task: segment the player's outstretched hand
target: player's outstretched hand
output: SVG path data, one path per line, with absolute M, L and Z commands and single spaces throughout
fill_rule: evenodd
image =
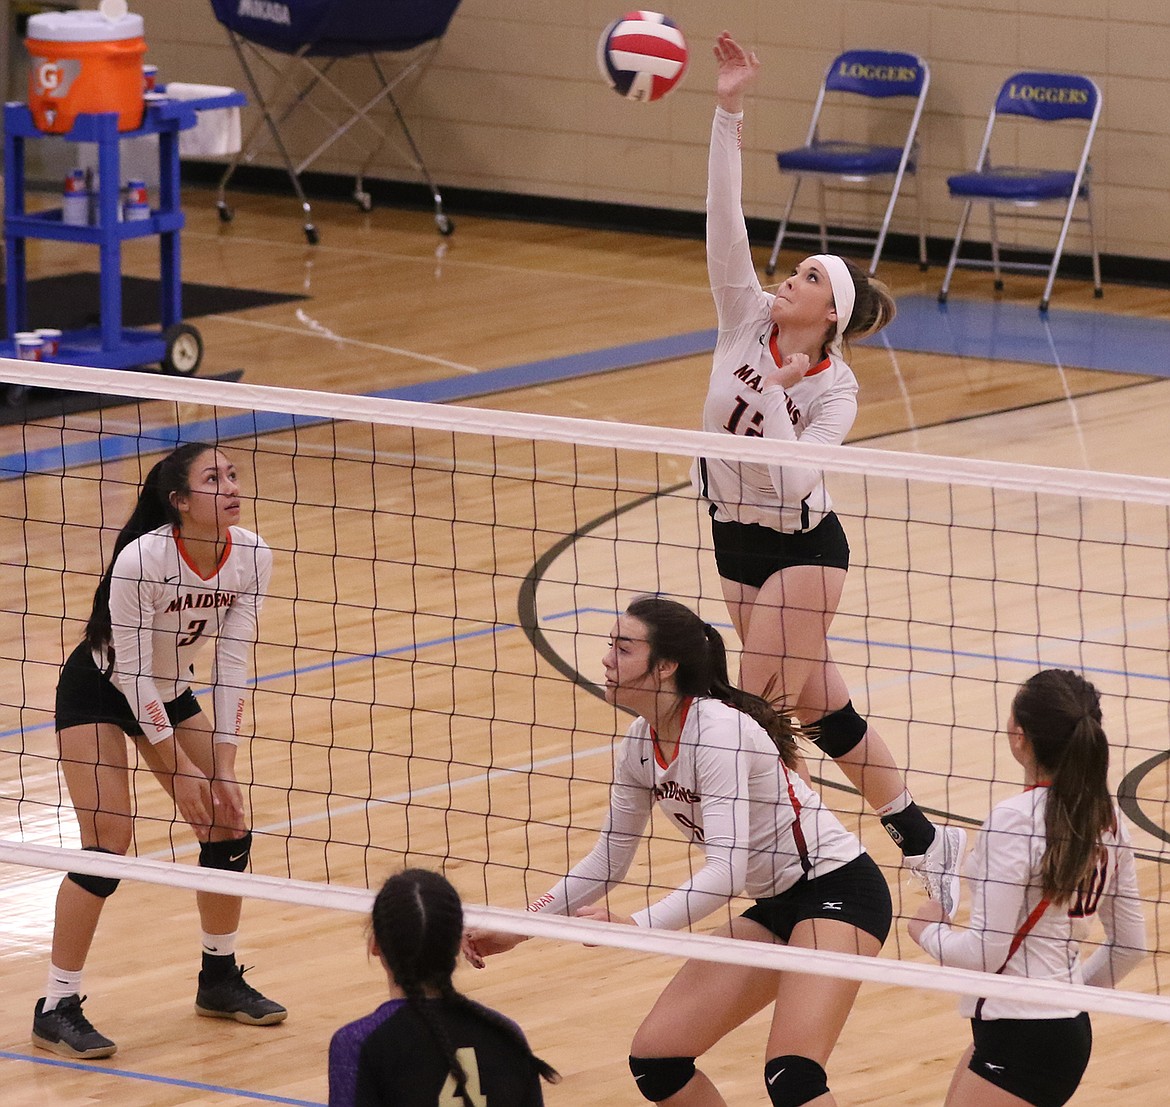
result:
M 760 67 L 760 61 L 754 52 L 746 51 L 726 30 L 717 37 L 713 52 L 718 65 L 717 88 L 717 97 L 719 105 L 729 112 L 738 112 L 742 110 L 745 91 L 754 81 Z
M 467 929 L 464 933 L 461 946 L 464 957 L 473 967 L 480 968 L 484 967 L 486 957 L 511 950 L 525 940 L 525 936 L 487 930 Z

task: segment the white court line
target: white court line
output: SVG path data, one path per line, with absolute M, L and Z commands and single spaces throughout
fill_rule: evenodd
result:
M 705 268 L 701 267 L 696 271 L 702 274 L 702 284 L 694 284 L 603 275 L 568 272 L 561 269 L 538 266 L 510 265 L 459 258 L 449 251 L 443 255 L 443 266 L 456 265 L 466 269 L 539 276 L 561 282 L 573 280 L 583 282 L 612 284 L 631 287 L 657 288 L 699 293 L 709 302 L 710 292 Z M 366 250 L 350 247 L 332 247 L 319 244 L 314 247 L 315 254 L 330 253 L 342 255 L 347 259 L 364 258 L 379 261 L 433 266 L 436 260 L 433 255 L 402 254 L 376 250 Z M 233 235 L 232 242 L 236 245 L 253 245 L 275 250 L 283 246 L 303 257 L 303 248 L 262 238 L 238 238 Z M 198 238 L 216 242 L 220 241 L 217 235 L 194 232 L 184 227 L 184 237 L 190 239 Z M 696 239 L 696 248 L 701 250 L 701 244 Z
M 340 344 L 406 357 L 470 374 L 481 373 L 482 369 L 406 349 L 340 336 L 318 323 L 298 308 L 296 317 L 306 323 L 303 328 L 256 320 L 242 319 L 233 315 L 219 314 L 208 316 L 218 321 L 244 327 L 270 330 L 302 337 L 308 336 Z

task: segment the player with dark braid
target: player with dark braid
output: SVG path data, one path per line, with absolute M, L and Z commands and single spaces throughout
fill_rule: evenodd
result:
M 560 1079 L 556 1071 L 533 1054 L 520 1028 L 505 1016 L 457 992 L 452 981 L 463 933 L 463 913 L 458 893 L 443 876 L 425 869 L 408 869 L 387 879 L 372 908 L 370 950 L 382 960 L 389 980 L 391 999 L 363 1018 L 342 1027 L 332 1038 L 329 1056 L 329 1107 L 486 1107 L 542 1107 L 541 1077 L 553 1084 Z

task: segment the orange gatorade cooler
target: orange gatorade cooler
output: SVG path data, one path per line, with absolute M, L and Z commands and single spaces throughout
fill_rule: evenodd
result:
M 142 59 L 146 51 L 143 17 L 128 13 L 111 21 L 99 11 L 70 10 L 39 13 L 29 18 L 26 46 L 30 58 L 29 107 L 37 128 L 50 133 L 69 132 L 78 113 L 119 113 L 118 131 L 132 131 L 141 126 L 144 111 Z

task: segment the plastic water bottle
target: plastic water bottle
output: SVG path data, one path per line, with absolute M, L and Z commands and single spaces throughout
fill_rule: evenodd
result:
M 65 180 L 62 198 L 62 223 L 72 226 L 87 226 L 89 222 L 90 199 L 84 170 L 79 168 L 71 171 Z

